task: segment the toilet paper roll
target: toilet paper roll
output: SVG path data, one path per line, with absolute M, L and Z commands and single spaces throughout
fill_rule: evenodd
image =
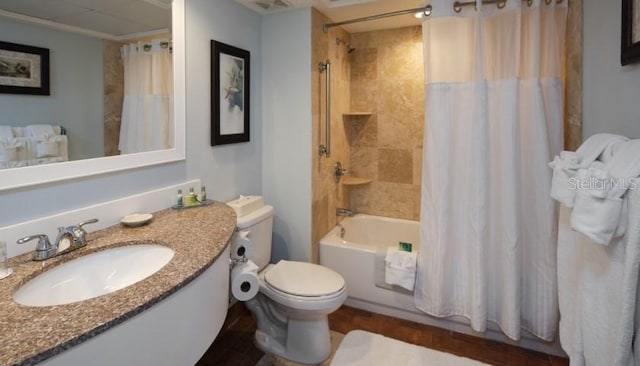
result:
M 251 256 L 251 242 L 248 236 L 250 231 L 240 231 L 235 233 L 231 246 L 231 254 L 232 258 L 239 259 L 244 257 L 248 257 L 247 258 Z
M 250 260 L 244 263 L 238 263 L 233 267 L 231 275 L 231 293 L 238 301 L 246 301 L 251 299 L 259 292 L 258 270 L 258 266 Z

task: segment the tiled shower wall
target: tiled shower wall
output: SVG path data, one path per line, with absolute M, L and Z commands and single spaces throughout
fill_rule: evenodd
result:
M 352 45 L 357 49 L 352 53 L 351 76 L 351 110 L 358 112 L 371 112 L 370 117 L 345 118 L 344 122 L 347 129 L 350 148 L 350 168 L 355 175 L 372 179 L 370 184 L 350 187 L 350 207 L 358 212 L 389 217 L 418 220 L 420 212 L 420 192 L 422 165 L 422 146 L 424 118 L 424 70 L 421 26 L 396 29 L 351 34 Z
M 327 34 L 323 32 L 322 25 L 332 21 L 313 8 L 312 13 L 312 77 L 312 170 L 312 189 L 313 193 L 312 210 L 312 261 L 317 264 L 318 258 L 318 242 L 336 223 L 335 211 L 337 207 L 348 207 L 348 192 L 341 184 L 334 182 L 333 171 L 333 165 L 338 161 L 349 168 L 349 148 L 342 119 L 342 115 L 348 111 L 350 98 L 350 63 L 349 59 L 353 54 L 348 54 L 345 45 L 336 44 L 336 37 L 350 43 L 350 35 L 339 27 L 331 28 Z M 331 152 L 330 157 L 320 157 L 317 150 L 321 140 L 324 144 L 325 132 L 325 74 L 319 72 L 318 63 L 331 61 Z
M 565 123 L 564 125 L 565 149 L 574 151 L 582 142 L 582 121 L 583 117 L 582 92 L 582 60 L 583 56 L 582 43 L 582 29 L 583 25 L 582 16 L 583 0 L 569 0 L 568 5 L 567 29 L 565 43 L 566 50 L 565 71 Z
M 106 40 L 103 43 L 104 94 L 104 148 L 105 156 L 119 155 L 119 151 L 118 147 L 124 91 L 124 72 L 123 65 L 120 54 L 120 48 L 126 43 Z

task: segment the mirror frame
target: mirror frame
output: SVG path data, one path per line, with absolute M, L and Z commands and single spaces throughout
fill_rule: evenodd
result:
M 14 189 L 77 178 L 85 177 L 133 169 L 148 166 L 163 164 L 185 160 L 186 156 L 185 150 L 186 128 L 185 122 L 186 116 L 186 78 L 185 47 L 186 43 L 185 34 L 186 30 L 185 7 L 185 0 L 172 0 L 172 26 L 174 85 L 174 121 L 175 125 L 174 142 L 174 148 L 170 149 L 105 157 L 10 169 L 0 170 L 0 191 Z

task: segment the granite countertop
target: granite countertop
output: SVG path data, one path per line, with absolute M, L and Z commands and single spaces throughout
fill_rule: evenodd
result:
M 120 224 L 88 234 L 87 246 L 70 253 L 41 262 L 33 262 L 31 252 L 12 258 L 7 263 L 14 271 L 13 275 L 0 281 L 0 365 L 33 365 L 101 333 L 152 306 L 189 283 L 208 268 L 226 248 L 236 227 L 236 216 L 234 210 L 222 203 L 214 202 L 206 206 L 180 210 L 168 209 L 156 212 L 151 224 L 131 229 Z M 12 298 L 13 292 L 23 284 L 39 274 L 57 265 L 90 253 L 113 247 L 138 244 L 151 243 L 164 245 L 173 249 L 176 253 L 168 264 L 150 277 L 118 291 L 95 298 L 70 304 L 42 307 L 28 307 L 17 304 Z

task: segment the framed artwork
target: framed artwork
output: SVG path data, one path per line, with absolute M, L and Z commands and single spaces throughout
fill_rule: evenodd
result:
M 49 51 L 48 49 L 0 41 L 0 93 L 17 94 L 46 95 L 50 95 L 49 70 Z
M 250 52 L 236 47 L 212 40 L 211 47 L 211 146 L 244 142 L 250 141 L 249 127 L 250 123 Z
M 640 61 L 640 0 L 622 0 L 621 39 L 621 62 L 622 66 Z

